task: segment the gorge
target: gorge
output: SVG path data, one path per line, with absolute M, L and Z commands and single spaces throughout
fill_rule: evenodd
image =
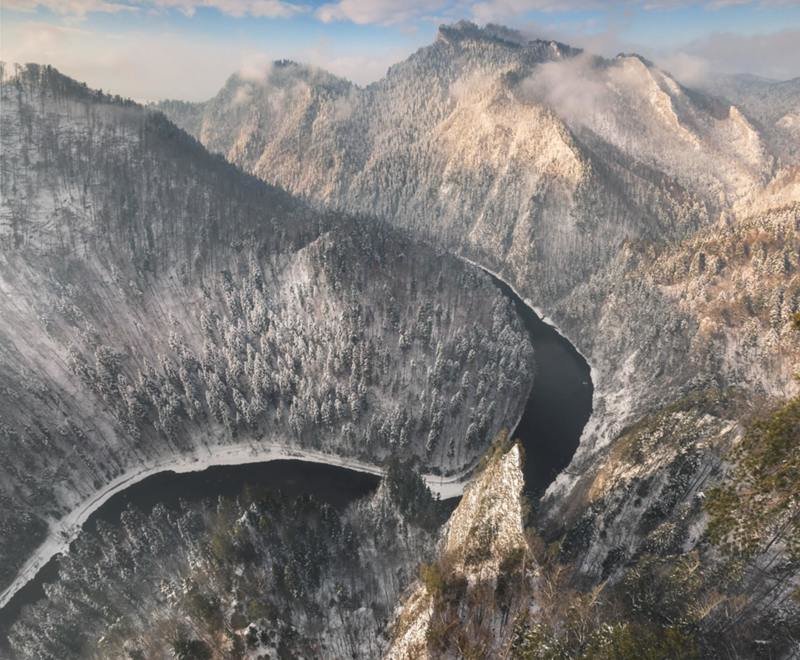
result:
M 30 561 L 10 587 L 3 592 L 0 604 L 0 631 L 6 634 L 24 606 L 45 597 L 43 585 L 58 579 L 58 555 L 69 551 L 69 545 L 85 527 L 95 525 L 98 519 L 118 525 L 121 512 L 129 506 L 147 512 L 158 503 L 174 509 L 181 500 L 192 501 L 237 495 L 243 488 L 276 490 L 289 497 L 304 493 L 340 506 L 366 495 L 376 487 L 380 468 L 286 447 L 272 449 L 276 456 L 265 462 L 264 446 L 249 445 L 239 452 L 226 451 L 227 456 L 212 455 L 183 462 L 178 470 L 165 466 L 122 478 L 80 511 L 80 516 L 71 515 L 56 539 L 48 540 L 37 552 L 37 561 Z M 507 283 L 492 274 L 495 284 L 515 307 L 530 338 L 534 351 L 536 366 L 532 387 L 520 418 L 509 434 L 520 441 L 527 457 L 525 475 L 526 491 L 532 496 L 540 496 L 558 473 L 568 464 L 591 412 L 591 382 L 589 366 L 570 343 L 553 327 L 544 322 Z M 470 468 L 464 474 L 451 476 L 423 475 L 424 480 L 435 496 L 442 499 L 458 497 L 470 473 Z
M 94 90 L 46 65 L 3 66 L 0 94 L 0 599 L 9 654 L 36 659 L 325 657 L 587 659 L 793 657 L 800 638 L 800 379 L 800 87 L 796 81 L 720 84 L 712 90 L 689 87 L 639 54 L 597 57 L 553 40 L 535 39 L 501 26 L 443 25 L 434 40 L 363 88 L 314 66 L 279 60 L 257 71 L 239 71 L 208 101 L 141 104 Z

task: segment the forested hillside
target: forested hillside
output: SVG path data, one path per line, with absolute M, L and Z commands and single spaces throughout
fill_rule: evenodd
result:
M 394 462 L 378 491 L 341 509 L 310 495 L 288 495 L 274 489 L 245 491 L 236 497 L 182 505 L 178 510 L 158 505 L 151 512 L 129 509 L 116 524 L 102 523 L 96 531 L 82 535 L 72 552 L 62 561 L 59 582 L 47 588 L 48 598 L 26 612 L 10 636 L 18 656 L 57 659 L 182 657 L 198 659 L 258 657 L 378 657 L 389 642 L 386 627 L 397 599 L 416 573 L 417 562 L 432 556 L 436 531 L 445 513 L 409 466 Z
M 775 121 L 791 121 L 791 104 L 783 103 L 781 117 L 756 116 L 752 109 L 685 87 L 646 59 L 627 53 L 605 60 L 552 41 L 529 39 L 509 29 L 461 23 L 441 27 L 436 41 L 391 68 L 383 79 L 362 89 L 310 67 L 278 61 L 259 79 L 234 74 L 217 96 L 202 104 L 162 103 L 163 110 L 204 144 L 265 181 L 282 185 L 319 207 L 369 212 L 494 270 L 557 323 L 589 360 L 596 376 L 595 411 L 576 458 L 587 459 L 642 415 L 682 395 L 700 371 L 716 379 L 715 356 L 732 354 L 744 341 L 737 333 L 723 332 L 707 337 L 701 308 L 679 303 L 649 265 L 670 258 L 674 246 L 696 234 L 736 225 L 738 217 L 754 218 L 773 211 L 795 217 L 798 197 L 796 160 L 774 141 Z M 746 379 L 745 386 L 760 391 L 794 391 L 791 369 L 762 369 L 755 364 L 732 380 Z M 768 342 L 757 358 L 791 365 L 797 346 Z M 782 290 L 793 290 L 798 257 L 790 251 L 788 268 L 779 274 Z M 790 303 L 775 320 L 785 337 L 798 304 L 790 294 Z M 791 101 L 791 82 L 769 94 Z M 706 280 L 712 273 L 693 271 Z
M 384 225 L 319 213 L 215 157 L 158 113 L 91 91 L 47 67 L 28 66 L 3 81 L 2 183 L 0 282 L 2 312 L 0 376 L 4 390 L 0 443 L 3 509 L 0 515 L 2 583 L 8 586 L 24 560 L 48 534 L 64 516 L 127 471 L 165 463 L 172 456 L 205 456 L 222 446 L 310 448 L 379 465 L 390 456 L 417 457 L 423 470 L 453 472 L 469 467 L 497 429 L 516 423 L 533 377 L 532 349 L 512 308 L 488 277 L 459 261 L 422 246 Z
M 384 78 L 362 90 L 296 64 L 278 63 L 259 81 L 234 76 L 217 96 L 202 104 L 161 107 L 208 146 L 262 179 L 285 186 L 321 208 L 365 209 L 497 272 L 556 323 L 592 365 L 594 408 L 575 456 L 538 505 L 532 531 L 553 549 L 543 570 L 554 589 L 575 589 L 562 610 L 554 601 L 551 621 L 532 621 L 517 649 L 523 657 L 549 657 L 547 653 L 598 654 L 595 642 L 639 658 L 644 647 L 668 657 L 719 652 L 694 636 L 697 628 L 765 630 L 765 649 L 790 649 L 797 622 L 798 561 L 791 551 L 798 531 L 796 486 L 785 492 L 765 474 L 761 486 L 781 491 L 760 497 L 796 504 L 771 516 L 766 533 L 776 543 L 753 550 L 743 574 L 735 572 L 740 557 L 709 539 L 706 497 L 732 474 L 750 474 L 744 444 L 752 416 L 788 404 L 798 392 L 800 280 L 796 81 L 720 80 L 709 93 L 688 88 L 635 53 L 601 59 L 552 41 L 535 40 L 502 28 L 461 23 L 441 28 L 436 41 L 390 69 Z M 599 589 L 640 580 L 658 590 L 665 576 L 685 577 L 684 570 L 703 576 L 691 614 L 680 608 L 670 615 L 691 623 L 675 632 L 689 646 L 657 647 L 669 635 L 635 627 L 658 619 L 655 612 L 630 612 L 621 620 L 598 615 L 620 604 L 612 597 L 592 601 Z M 747 496 L 733 497 L 725 486 L 728 520 L 750 516 Z M 619 638 L 575 638 L 585 626 L 619 625 Z M 470 596 L 461 590 L 449 607 L 469 627 Z M 572 628 L 568 612 L 588 601 L 600 603 Z M 782 446 L 784 464 L 792 466 L 798 446 Z M 746 635 L 730 645 L 752 654 Z M 726 593 L 716 601 L 712 593 L 716 578 Z M 401 621 L 416 604 L 408 601 L 398 616 Z M 629 634 L 654 641 L 637 647 Z M 684 563 L 680 556 L 694 552 L 698 563 Z M 279 169 L 263 167 L 281 153 Z

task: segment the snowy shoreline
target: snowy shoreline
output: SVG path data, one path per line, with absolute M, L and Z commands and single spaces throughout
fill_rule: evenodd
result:
M 324 464 L 383 477 L 384 470 L 376 465 L 319 451 L 301 449 L 278 443 L 264 443 L 259 445 L 249 442 L 228 445 L 222 445 L 214 449 L 206 447 L 196 449 L 194 453 L 180 457 L 172 457 L 130 470 L 119 476 L 81 503 L 61 519 L 51 522 L 48 536 L 23 565 L 12 582 L 0 594 L 0 609 L 4 608 L 17 592 L 30 582 L 54 556 L 68 552 L 70 544 L 77 537 L 88 518 L 110 498 L 130 486 L 158 473 L 167 472 L 183 473 L 198 472 L 217 466 L 227 466 L 284 460 L 296 460 Z M 456 474 L 448 476 L 428 474 L 421 475 L 433 494 L 445 499 L 461 496 L 478 463 L 477 460 Z M 559 329 L 502 277 L 489 269 L 460 255 L 461 260 L 488 273 L 506 284 L 520 300 L 563 336 Z M 512 429 L 516 429 L 524 414 L 524 406 Z
M 384 470 L 376 465 L 319 451 L 300 449 L 274 443 L 258 445 L 248 442 L 224 446 L 213 450 L 205 448 L 206 455 L 195 453 L 181 457 L 174 457 L 129 471 L 116 478 L 61 519 L 51 523 L 48 537 L 26 561 L 11 584 L 0 593 L 0 608 L 4 607 L 54 556 L 68 552 L 71 542 L 75 539 L 90 516 L 112 496 L 130 486 L 158 473 L 167 472 L 183 473 L 199 472 L 212 467 L 238 465 L 284 460 L 294 460 L 324 464 L 379 476 L 384 476 Z M 462 495 L 466 481 L 475 467 L 470 466 L 461 472 L 452 476 L 421 475 L 431 491 L 443 500 Z
M 600 374 L 592 363 L 584 353 L 579 349 L 577 345 L 555 322 L 551 317 L 547 316 L 542 309 L 534 305 L 532 301 L 522 295 L 513 284 L 500 274 L 458 253 L 457 257 L 463 261 L 487 273 L 507 286 L 513 292 L 515 296 L 534 312 L 540 318 L 542 322 L 549 326 L 559 335 L 568 342 L 587 364 L 590 370 L 590 377 L 596 390 L 600 378 Z
M 581 433 L 577 454 L 591 436 L 596 434 L 602 415 L 601 410 L 605 396 L 602 385 L 602 375 L 593 362 L 584 354 L 573 340 L 548 316 L 530 300 L 522 295 L 513 284 L 508 281 L 498 273 L 471 259 L 461 254 L 456 254 L 459 259 L 487 273 L 506 285 L 521 302 L 534 311 L 539 318 L 572 346 L 575 351 L 581 356 L 588 366 L 593 389 L 592 411 Z M 569 484 L 573 482 L 578 477 L 569 470 L 573 464 L 575 455 L 572 462 L 559 473 L 543 495 L 542 500 L 552 499 L 560 492 L 564 492 Z

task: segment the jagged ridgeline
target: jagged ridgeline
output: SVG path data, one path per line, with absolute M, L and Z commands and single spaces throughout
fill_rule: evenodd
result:
M 8 586 L 25 560 L 46 537 L 49 525 L 82 506 L 108 483 L 129 471 L 234 446 L 307 448 L 379 464 L 392 455 L 418 458 L 424 471 L 458 472 L 471 465 L 498 429 L 516 423 L 533 378 L 531 346 L 512 307 L 486 275 L 452 257 L 441 255 L 377 223 L 320 213 L 216 157 L 158 113 L 91 90 L 48 67 L 29 66 L 5 72 L 2 87 L 2 205 L 0 209 L 0 498 L 0 585 Z
M 795 335 L 790 319 L 797 308 L 797 256 L 789 244 L 797 232 L 797 144 L 792 86 L 785 89 L 785 115 L 756 118 L 731 103 L 682 86 L 674 77 L 637 55 L 598 58 L 556 42 L 528 38 L 504 28 L 460 23 L 440 28 L 436 40 L 390 68 L 385 77 L 363 88 L 306 65 L 280 61 L 256 77 L 235 73 L 216 96 L 202 103 L 163 102 L 159 108 L 209 148 L 267 182 L 279 185 L 322 208 L 371 213 L 416 232 L 493 270 L 548 315 L 586 358 L 596 375 L 592 415 L 569 473 L 561 473 L 560 483 L 582 472 L 592 453 L 612 441 L 630 423 L 680 397 L 699 372 L 711 372 L 738 383 L 741 371 L 756 390 L 791 393 Z M 740 333 L 712 330 L 702 306 L 681 297 L 660 269 L 687 272 L 683 287 L 702 289 L 711 299 L 746 298 Z M 754 272 L 740 258 L 704 262 L 721 231 L 732 249 L 753 256 Z M 694 247 L 696 266 L 676 262 L 676 246 L 692 243 L 695 236 L 706 236 L 707 247 Z M 763 301 L 775 310 L 776 341 L 754 311 Z M 759 264 L 777 257 L 780 262 L 765 279 Z M 747 217 L 749 226 L 762 225 L 763 232 L 732 227 Z

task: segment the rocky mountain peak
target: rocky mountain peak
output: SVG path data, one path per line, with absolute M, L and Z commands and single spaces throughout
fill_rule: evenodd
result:
M 621 52 L 617 54 L 615 59 L 619 60 L 620 59 L 634 58 L 640 61 L 644 65 L 649 68 L 654 68 L 656 65 L 652 61 L 637 53 L 629 53 Z
M 438 31 L 437 40 L 445 41 L 449 43 L 455 43 L 466 40 L 504 42 L 510 46 L 524 46 L 528 41 L 520 31 L 493 24 L 488 24 L 483 28 L 470 21 L 462 20 L 452 24 L 445 24 L 440 26 Z
M 482 27 L 471 22 L 463 20 L 453 24 L 440 26 L 437 38 L 437 43 L 442 43 L 452 46 L 462 46 L 468 43 L 503 47 L 520 52 L 528 57 L 532 55 L 541 61 L 558 60 L 575 56 L 583 52 L 582 50 L 557 41 L 528 37 L 520 31 L 496 24 L 489 23 Z
M 243 86 L 260 87 L 265 90 L 269 88 L 290 88 L 300 83 L 304 83 L 314 88 L 338 90 L 351 87 L 352 83 L 325 70 L 315 66 L 286 59 L 282 59 L 267 63 L 261 66 L 247 67 L 230 76 L 223 90 L 237 89 Z

